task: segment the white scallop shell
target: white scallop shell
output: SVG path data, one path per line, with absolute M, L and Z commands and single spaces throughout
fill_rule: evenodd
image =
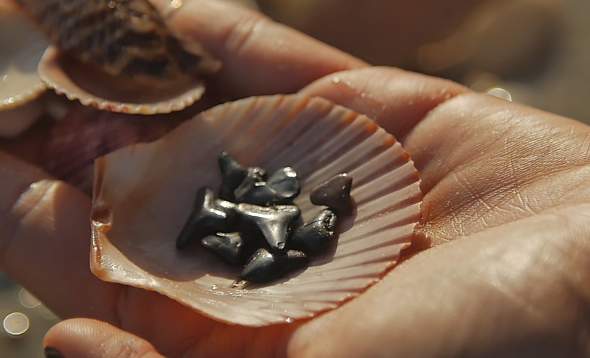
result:
M 168 89 L 154 89 L 145 87 L 138 90 L 134 84 L 128 87 L 124 77 L 116 79 L 102 74 L 76 61 L 62 57 L 57 49 L 49 46 L 41 60 L 38 70 L 42 80 L 51 88 L 59 94 L 65 95 L 69 100 L 78 101 L 84 105 L 107 111 L 122 113 L 148 115 L 169 113 L 182 110 L 199 100 L 205 91 L 204 82 L 197 80 L 180 84 L 176 87 Z
M 336 308 L 346 300 L 359 294 L 382 277 L 397 261 L 401 251 L 411 243 L 415 226 L 420 216 L 421 193 L 419 176 L 409 156 L 395 139 L 368 118 L 322 99 L 297 96 L 274 96 L 247 99 L 216 107 L 183 124 L 156 142 L 127 147 L 96 160 L 92 223 L 91 269 L 99 278 L 159 292 L 219 321 L 250 326 L 261 326 L 312 317 L 320 312 Z M 231 288 L 237 272 L 197 246 L 191 253 L 175 249 L 175 240 L 190 212 L 194 195 L 201 186 L 219 187 L 220 178 L 216 155 L 224 149 L 245 165 L 256 165 L 272 170 L 285 166 L 293 166 L 303 179 L 303 191 L 296 201 L 307 220 L 321 209 L 309 203 L 309 191 L 317 184 L 341 172 L 348 172 L 354 179 L 352 194 L 357 206 L 355 214 L 342 222 L 342 230 L 335 252 L 314 262 L 304 271 L 274 284 L 246 289 Z
M 37 66 L 44 51 L 48 44 L 44 38 L 24 16 L 19 11 L 4 4 L 0 4 L 0 133 L 0 137 L 12 137 L 19 134 L 31 126 L 43 111 L 43 104 L 34 101 L 45 91 L 46 87 L 37 74 Z
M 23 103 L 19 106 L 15 108 L 7 110 L 0 110 L 0 138 L 13 138 L 18 136 L 29 128 L 45 113 L 45 109 L 43 101 L 39 100 L 32 100 L 29 102 Z

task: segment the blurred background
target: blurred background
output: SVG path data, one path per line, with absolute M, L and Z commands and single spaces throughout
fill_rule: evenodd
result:
M 590 99 L 590 47 L 588 39 L 590 35 L 590 0 L 412 0 L 216 0 L 238 2 L 245 6 L 259 9 L 275 19 L 376 65 L 390 65 L 452 79 L 479 91 L 500 88 L 494 91 L 505 96 L 509 93 L 513 100 L 590 123 L 590 107 L 584 103 Z M 58 319 L 32 295 L 0 274 L 0 357 L 42 357 L 41 342 L 43 335 Z
M 484 91 L 494 87 L 504 88 L 510 92 L 514 100 L 590 123 L 590 107 L 585 104 L 589 97 L 590 69 L 590 47 L 588 39 L 590 35 L 590 0 L 455 0 L 449 1 L 427 0 L 257 0 L 260 9 L 274 18 L 376 65 L 391 65 L 455 80 L 479 91 Z
M 0 331 L 0 357 L 5 358 L 30 358 L 43 357 L 42 348 L 42 340 L 45 333 L 51 326 L 58 322 L 58 318 L 51 312 L 38 300 L 23 288 L 13 283 L 6 277 L 0 273 L 0 318 L 1 322 Z

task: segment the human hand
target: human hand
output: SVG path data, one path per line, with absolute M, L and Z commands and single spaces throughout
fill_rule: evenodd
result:
M 31 129 L 13 140 L 0 140 L 0 150 L 11 154 L 43 168 L 51 175 L 68 182 L 89 193 L 92 186 L 92 165 L 95 158 L 130 144 L 155 140 L 199 111 L 228 100 L 256 95 L 295 92 L 314 80 L 333 72 L 363 66 L 361 61 L 288 28 L 265 20 L 262 15 L 223 1 L 209 0 L 186 0 L 184 6 L 174 10 L 170 0 L 151 0 L 164 17 L 172 31 L 183 41 L 193 46 L 197 43 L 201 44 L 223 63 L 221 71 L 207 80 L 207 91 L 200 101 L 184 111 L 160 116 L 151 116 L 147 122 L 145 116 L 132 116 L 97 111 L 70 101 L 66 114 L 57 121 L 40 121 Z M 11 3 L 15 0 L 1 0 Z M 55 97 L 48 97 L 52 102 Z
M 224 325 L 203 317 L 169 299 L 147 291 L 101 282 L 91 275 L 87 266 L 89 199 L 63 183 L 44 181 L 26 190 L 29 184 L 44 177 L 40 172 L 7 158 L 1 175 L 8 188 L 0 197 L 6 215 L 2 217 L 3 268 L 44 300 L 53 310 L 66 317 L 84 316 L 103 320 L 111 324 L 82 319 L 67 320 L 50 331 L 44 343 L 59 350 L 67 357 L 85 356 L 156 355 L 155 349 L 169 356 L 262 356 L 274 354 L 300 356 L 541 356 L 582 356 L 588 353 L 588 289 L 584 283 L 589 279 L 587 214 L 589 210 L 587 137 L 590 129 L 581 123 L 473 93 L 449 82 L 392 69 L 370 68 L 329 75 L 301 91 L 306 94 L 322 96 L 371 116 L 402 141 L 423 174 L 424 216 L 418 234 L 439 245 L 407 259 L 362 296 L 335 310 L 308 322 L 255 329 Z
M 0 194 L 0 269 L 25 286 L 62 317 L 91 317 L 114 323 L 119 321 L 116 306 L 127 299 L 127 288 L 99 281 L 89 270 L 89 237 L 90 198 L 72 186 L 52 178 L 44 171 L 52 159 L 67 164 L 69 170 L 98 156 L 95 129 L 108 137 L 122 137 L 147 127 L 160 127 L 170 119 L 146 121 L 144 117 L 140 118 L 101 113 L 72 104 L 73 108 L 67 117 L 74 117 L 74 123 L 68 118 L 63 118 L 54 125 L 41 123 L 15 140 L 0 140 L 0 180 L 3 184 Z M 210 105 L 223 99 L 273 93 L 295 92 L 314 80 L 333 72 L 364 66 L 361 61 L 266 19 L 257 13 L 237 8 L 225 2 L 212 0 L 189 0 L 185 6 L 168 17 L 171 27 L 183 37 L 200 41 L 224 63 L 222 71 L 211 81 L 208 93 L 213 92 L 204 102 Z M 56 151 L 47 150 L 47 141 L 56 140 L 61 143 L 68 140 L 60 136 L 53 137 L 55 126 L 66 129 L 74 144 Z M 165 312 L 167 303 L 160 305 L 157 298 L 144 292 L 137 298 L 151 303 L 146 304 Z M 166 353 L 183 346 L 181 341 L 173 340 L 164 347 Z M 136 307 L 126 311 L 125 316 L 141 314 L 143 308 Z M 153 1 L 161 10 L 165 10 L 169 1 Z M 186 339 L 196 333 L 187 331 L 187 335 L 178 339 Z M 154 327 L 166 322 L 168 318 L 160 323 L 149 323 Z M 197 316 L 190 311 L 187 317 Z
M 131 334 L 111 325 L 89 320 L 71 320 L 60 324 L 47 335 L 46 344 L 60 348 L 68 357 L 97 352 L 97 356 L 123 348 L 138 355 L 148 352 L 155 354 L 154 346 L 171 356 L 260 356 L 273 355 L 310 356 L 520 356 L 585 356 L 588 352 L 588 340 L 584 333 L 588 328 L 589 290 L 586 283 L 590 275 L 588 267 L 590 197 L 587 142 L 590 129 L 584 124 L 468 91 L 450 82 L 387 68 L 368 68 L 331 75 L 303 89 L 304 94 L 321 96 L 369 115 L 403 141 L 423 175 L 424 215 L 418 235 L 431 241 L 437 246 L 407 259 L 361 296 L 338 309 L 307 322 L 256 329 L 228 326 L 197 316 L 165 298 L 136 289 L 126 289 L 127 295 L 118 300 L 119 323 Z

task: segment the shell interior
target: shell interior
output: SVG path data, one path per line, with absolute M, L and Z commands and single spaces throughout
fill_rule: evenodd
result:
M 93 199 L 91 269 L 101 279 L 159 292 L 219 321 L 250 326 L 262 326 L 312 317 L 320 312 L 336 308 L 346 300 L 359 294 L 382 277 L 398 258 L 401 250 L 411 244 L 414 228 L 420 216 L 421 193 L 419 176 L 409 156 L 394 138 L 366 117 L 321 99 L 298 96 L 276 96 L 253 98 L 218 106 L 183 124 L 156 142 L 125 147 L 95 161 L 95 182 Z M 218 188 L 221 179 L 217 165 L 217 153 L 226 150 L 243 164 L 261 166 L 271 171 L 290 165 L 301 175 L 303 189 L 296 201 L 306 221 L 323 209 L 310 203 L 309 194 L 314 186 L 342 172 L 346 172 L 354 178 L 352 196 L 356 206 L 354 214 L 341 222 L 339 244 L 328 254 L 314 260 L 308 268 L 272 284 L 245 288 L 231 287 L 238 273 L 198 245 L 185 252 L 176 249 L 175 240 L 190 212 L 194 195 L 201 186 Z
M 109 111 L 139 114 L 167 113 L 184 109 L 200 98 L 204 92 L 203 78 L 218 71 L 221 65 L 194 40 L 183 43 L 168 27 L 165 20 L 154 6 L 147 0 L 16 0 L 22 9 L 33 18 L 55 46 L 47 51 L 39 68 L 40 77 L 58 93 L 65 94 L 70 100 L 79 100 L 82 104 Z
M 0 111 L 12 110 L 38 97 L 46 88 L 37 73 L 37 67 L 42 55 L 48 44 L 43 35 L 36 30 L 33 24 L 28 21 L 25 16 L 15 9 L 0 5 L 0 61 Z
M 125 77 L 115 77 L 108 75 L 59 52 L 55 47 L 49 47 L 43 56 L 39 65 L 39 74 L 45 83 L 58 93 L 63 94 L 70 100 L 77 100 L 84 105 L 107 111 L 123 113 L 148 115 L 155 114 L 169 113 L 182 110 L 191 105 L 201 98 L 205 90 L 204 84 L 201 80 L 189 79 L 161 87 L 157 86 L 145 86 L 140 89 L 133 83 L 129 83 Z

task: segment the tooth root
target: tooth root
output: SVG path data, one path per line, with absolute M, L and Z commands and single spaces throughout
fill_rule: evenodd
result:
M 245 180 L 235 192 L 238 202 L 264 206 L 273 205 L 282 205 L 291 204 L 300 191 L 300 186 L 297 174 L 291 167 L 286 167 L 278 170 L 269 177 L 268 181 L 264 181 L 260 175 L 256 176 L 252 174 L 247 175 Z
M 206 236 L 217 232 L 224 231 L 231 227 L 234 223 L 236 214 L 231 203 L 225 201 L 221 201 L 216 199 L 212 190 L 208 188 L 201 188 L 197 193 L 194 204 L 193 210 L 190 216 L 177 239 L 176 244 L 177 248 L 181 249 L 187 246 L 194 240 L 199 240 Z
M 245 246 L 244 241 L 240 233 L 236 232 L 232 233 L 218 233 L 214 235 L 210 235 L 203 238 L 201 240 L 202 245 L 217 255 L 230 264 L 237 265 L 242 264 L 242 258 L 243 260 Z
M 337 222 L 337 215 L 330 209 L 324 210 L 310 222 L 296 230 L 293 234 L 290 240 L 290 246 L 300 249 L 312 256 L 323 254 L 337 238 L 336 228 Z
M 244 178 L 234 191 L 233 193 L 234 197 L 237 202 L 244 202 L 245 197 L 247 197 L 249 192 L 251 192 L 255 187 L 263 185 L 265 181 L 266 173 L 263 169 L 257 167 L 248 168 L 248 170 Z
M 286 247 L 288 234 L 294 222 L 300 215 L 300 210 L 295 206 L 290 206 L 286 205 L 270 207 L 265 207 L 248 204 L 238 204 L 237 211 L 241 218 L 250 223 L 255 225 L 262 234 L 273 251 L 284 251 Z

